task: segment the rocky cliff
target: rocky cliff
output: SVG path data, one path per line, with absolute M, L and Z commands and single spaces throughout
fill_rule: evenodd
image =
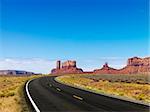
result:
M 72 61 L 68 60 L 68 61 L 62 63 L 62 68 L 76 68 L 76 61 Z
M 57 66 L 56 64 L 57 67 L 51 71 L 51 74 L 70 74 L 83 73 L 83 70 L 79 68 L 76 67 L 76 61 L 74 61 L 68 60 L 68 61 L 61 63 L 61 61 L 57 61 Z
M 129 58 L 127 61 L 127 65 L 121 69 L 115 69 L 111 67 L 106 63 L 104 64 L 102 68 L 98 69 L 93 70 L 95 71 L 87 72 L 83 72 L 83 70 L 79 68 L 77 68 L 76 63 L 76 61 L 69 61 L 71 60 L 62 63 L 59 61 L 57 61 L 57 65 L 56 68 L 51 71 L 52 74 L 76 74 L 80 73 L 81 75 L 81 73 L 90 74 L 131 74 L 150 73 L 150 57 L 142 58 L 136 57 L 132 57 L 134 58 Z
M 95 74 L 116 74 L 118 71 L 119 70 L 109 67 L 107 63 L 105 63 L 101 69 L 97 69 L 92 72 Z
M 127 62 L 127 66 L 126 66 L 122 69 L 119 71 L 122 73 L 134 74 L 139 73 L 150 73 L 150 57 L 143 58 L 133 57 L 134 58 L 129 58 Z
M 150 57 L 143 58 L 133 57 L 134 58 L 129 58 L 127 64 L 127 66 L 150 66 Z
M 150 73 L 150 57 L 143 58 L 133 57 L 134 58 L 130 58 L 127 60 L 127 64 L 124 68 L 120 69 L 115 69 L 110 67 L 106 64 L 100 69 L 93 70 L 95 71 L 92 73 L 97 74 L 131 74 L 146 73 Z

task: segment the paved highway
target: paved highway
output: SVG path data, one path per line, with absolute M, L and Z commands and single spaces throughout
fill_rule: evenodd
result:
M 35 79 L 31 81 L 26 84 L 26 91 L 27 95 L 30 100 L 36 111 L 41 112 L 87 112 L 147 112 L 149 111 L 149 107 L 144 105 L 134 103 L 117 99 L 101 95 L 86 91 L 72 87 L 65 85 L 59 83 L 54 80 L 55 77 L 43 77 L 41 78 Z

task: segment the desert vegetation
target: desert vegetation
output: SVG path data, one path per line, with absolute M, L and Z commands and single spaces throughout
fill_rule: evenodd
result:
M 96 81 L 102 80 L 106 80 L 110 82 L 121 82 L 130 83 L 145 84 L 149 84 L 150 82 L 150 76 L 149 78 L 150 75 L 148 74 L 125 74 L 127 75 L 121 74 L 104 74 L 98 75 L 94 74 L 96 75 L 92 74 L 94 75 L 85 75 L 81 76 L 83 77 L 95 80 Z
M 23 77 L 19 76 L 1 76 L 0 79 L 0 112 L 28 112 L 30 111 L 26 103 L 26 102 L 23 90 L 25 82 L 30 79 L 37 78 L 37 77 L 41 77 L 41 75 L 36 75 L 38 76 L 21 76 Z
M 149 75 L 138 74 L 134 75 L 120 75 L 116 74 L 106 75 L 100 75 L 83 74 L 79 75 L 69 75 L 57 77 L 56 80 L 63 83 L 73 86 L 88 90 L 98 93 L 100 93 L 115 96 L 127 99 L 134 100 L 135 100 L 146 103 L 150 103 L 150 88 L 149 79 Z

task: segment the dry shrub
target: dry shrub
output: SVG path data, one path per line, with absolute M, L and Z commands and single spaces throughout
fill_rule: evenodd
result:
M 75 86 L 86 89 L 94 91 L 101 93 L 104 93 L 114 95 L 125 97 L 131 99 L 142 101 L 148 103 L 150 103 L 150 84 L 137 83 L 133 82 L 127 83 L 127 81 L 121 82 L 118 81 L 118 82 L 108 80 L 106 80 L 111 78 L 108 78 L 108 75 L 104 77 L 107 77 L 107 79 L 105 78 L 104 80 L 101 76 L 101 81 L 100 79 L 97 81 L 93 80 L 95 77 L 95 75 L 93 75 L 93 79 L 91 74 L 89 79 L 89 75 L 85 75 L 81 74 L 83 75 L 77 75 L 63 76 L 57 77 L 57 80 L 64 83 Z M 121 80 L 120 75 L 118 75 L 120 80 Z M 130 73 L 130 77 L 132 77 L 131 75 Z M 114 78 L 117 79 L 117 77 Z M 112 76 L 111 74 L 110 76 Z M 97 75 L 96 77 L 98 77 Z M 135 78 L 135 75 L 134 76 Z M 141 78 L 141 75 L 140 76 Z
M 36 78 L 38 77 L 42 77 L 40 76 L 22 76 L 24 77 L 18 76 L 20 77 L 14 76 L 2 76 L 4 77 L 0 77 L 0 112 L 27 112 L 31 111 L 29 110 L 25 100 L 24 92 L 23 91 L 25 82 L 30 79 Z

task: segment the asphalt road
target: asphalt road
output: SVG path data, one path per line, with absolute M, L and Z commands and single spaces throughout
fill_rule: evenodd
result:
M 147 112 L 149 111 L 149 107 L 144 105 L 134 103 L 117 99 L 101 95 L 86 91 L 72 87 L 65 85 L 59 83 L 54 80 L 55 77 L 43 77 L 31 81 L 28 85 L 29 95 L 30 93 L 31 97 L 38 108 L 41 112 L 86 112 Z

